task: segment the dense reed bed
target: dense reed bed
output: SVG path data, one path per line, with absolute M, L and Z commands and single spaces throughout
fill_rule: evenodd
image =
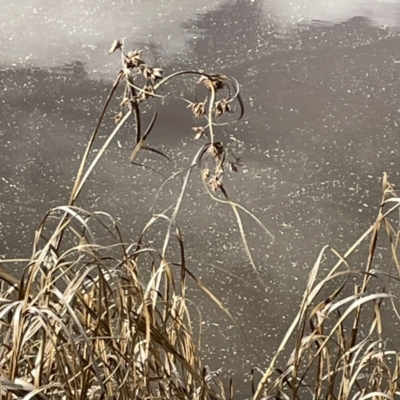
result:
M 0 267 L 0 390 L 2 399 L 230 399 L 234 398 L 233 383 L 203 365 L 199 351 L 197 329 L 193 324 L 189 309 L 188 279 L 193 281 L 239 326 L 226 308 L 187 266 L 184 242 L 176 220 L 192 171 L 198 171 L 212 200 L 231 208 L 241 234 L 245 251 L 257 275 L 240 217 L 245 214 L 253 218 L 266 233 L 272 237 L 260 220 L 228 195 L 223 183 L 227 171 L 237 171 L 241 161 L 216 138 L 219 127 L 233 122 L 228 118 L 240 119 L 244 111 L 237 80 L 222 74 L 208 74 L 198 71 L 181 71 L 165 77 L 163 71 L 146 64 L 141 51 L 125 52 L 123 43 L 116 40 L 109 52 L 120 51 L 122 65 L 82 158 L 68 204 L 51 209 L 39 224 L 33 243 L 32 256 L 26 263 L 22 277 L 17 278 L 5 271 L 7 260 Z M 396 296 L 392 288 L 400 273 L 397 252 L 399 233 L 395 215 L 400 205 L 400 201 L 385 174 L 383 181 L 383 195 L 376 222 L 342 255 L 327 246 L 322 250 L 311 272 L 299 310 L 269 365 L 253 368 L 253 399 L 368 399 L 392 399 L 398 395 L 399 359 L 397 350 L 385 335 L 383 306 L 397 315 Z M 195 139 L 203 142 L 187 167 L 167 179 L 181 178 L 181 190 L 173 204 L 165 212 L 154 215 L 132 243 L 124 239 L 115 220 L 104 212 L 84 210 L 78 206 L 79 197 L 97 163 L 124 124 L 132 121 L 135 140 L 130 161 L 135 164 L 139 153 L 149 151 L 167 159 L 167 155 L 147 143 L 157 118 L 157 112 L 144 130 L 141 114 L 142 107 L 152 107 L 163 98 L 158 89 L 167 88 L 170 80 L 194 76 L 194 98 L 186 101 L 198 125 L 193 128 Z M 100 145 L 98 135 L 104 117 L 110 113 L 110 105 L 117 101 L 120 109 L 114 116 L 116 127 Z M 349 259 L 365 240 L 371 241 L 363 270 L 355 269 Z M 158 249 L 150 246 L 152 229 L 156 222 L 158 231 L 164 225 L 162 245 Z M 384 265 L 374 265 L 379 241 L 389 254 Z M 325 274 L 328 251 L 335 261 Z

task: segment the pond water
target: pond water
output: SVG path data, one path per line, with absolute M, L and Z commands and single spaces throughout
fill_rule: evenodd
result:
M 2 106 L 0 112 L 0 258 L 28 256 L 35 228 L 49 208 L 66 203 L 78 163 L 112 81 L 118 71 L 118 56 L 106 55 L 113 39 L 125 37 L 128 47 L 144 48 L 148 57 L 168 71 L 190 67 L 223 72 L 236 77 L 241 84 L 246 113 L 240 123 L 220 129 L 217 134 L 237 151 L 245 166 L 227 178 L 227 188 L 231 196 L 258 216 L 276 238 L 272 243 L 251 219 L 245 218 L 245 226 L 259 273 L 267 287 L 260 285 L 245 255 L 234 217 L 229 209 L 215 205 L 205 192 L 195 175 L 178 221 L 185 236 L 190 266 L 225 303 L 246 333 L 247 339 L 200 293 L 193 294 L 206 322 L 203 337 L 204 353 L 212 367 L 223 367 L 232 374 L 240 397 L 248 395 L 250 386 L 245 382 L 252 367 L 264 367 L 297 309 L 309 270 L 323 245 L 329 244 L 342 252 L 373 222 L 379 206 L 382 174 L 386 171 L 395 184 L 399 179 L 399 150 L 400 6 L 397 1 L 301 0 L 241 0 L 233 1 L 187 0 L 63 1 L 37 0 L 8 2 L 0 0 Z M 133 146 L 132 132 L 123 132 L 101 162 L 80 203 L 81 207 L 107 211 L 123 222 L 126 235 L 132 238 L 152 214 L 149 207 L 162 180 L 159 175 L 129 164 L 129 156 Z M 176 164 L 167 166 L 172 172 L 177 165 L 187 165 L 198 147 L 191 134 L 192 119 L 181 100 L 169 98 L 159 112 L 159 120 L 151 142 L 168 153 Z M 161 210 L 172 201 L 168 189 L 157 202 L 155 210 Z M 157 159 L 151 159 L 151 166 L 165 168 Z M 103 131 L 103 138 L 112 127 L 110 120 Z

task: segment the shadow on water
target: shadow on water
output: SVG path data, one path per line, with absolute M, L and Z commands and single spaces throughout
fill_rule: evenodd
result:
M 262 219 L 277 239 L 272 244 L 249 219 L 245 221 L 249 241 L 266 288 L 261 287 L 244 255 L 237 227 L 229 209 L 213 204 L 202 189 L 200 179 L 194 176 L 179 222 L 185 237 L 190 265 L 228 306 L 245 331 L 248 341 L 198 293 L 194 295 L 204 318 L 203 334 L 204 352 L 212 366 L 223 366 L 234 375 L 239 392 L 248 393 L 250 385 L 240 384 L 253 366 L 263 367 L 289 323 L 300 298 L 308 271 L 322 246 L 328 243 L 343 252 L 374 219 L 380 200 L 380 178 L 385 170 L 396 183 L 399 173 L 398 126 L 400 122 L 398 99 L 400 64 L 396 58 L 400 40 L 397 31 L 375 26 L 366 18 L 353 18 L 341 23 L 304 25 L 285 34 L 277 33 L 273 20 L 267 20 L 260 2 L 238 1 L 199 16 L 184 26 L 192 38 L 189 42 L 188 62 L 177 60 L 163 68 L 168 70 L 190 66 L 223 71 L 241 81 L 246 110 L 245 118 L 234 126 L 221 129 L 218 134 L 240 154 L 245 165 L 241 171 L 230 176 L 226 184 L 230 194 Z M 0 112 L 1 179 L 0 190 L 2 257 L 21 257 L 28 254 L 35 227 L 49 208 L 66 202 L 78 162 L 110 85 L 110 82 L 90 80 L 80 63 L 56 69 L 8 69 L 0 73 L 7 98 Z M 127 127 L 103 158 L 80 206 L 110 212 L 123 222 L 127 237 L 133 238 L 151 214 L 149 207 L 162 181 L 159 175 L 128 163 L 133 144 L 133 132 Z M 169 98 L 159 112 L 159 123 L 151 140 L 171 156 L 174 162 L 161 165 L 158 159 L 143 160 L 169 174 L 179 166 L 187 165 L 199 144 L 192 141 L 190 128 L 193 122 L 182 100 Z M 155 210 L 162 210 L 171 203 L 176 185 L 171 184 L 157 202 Z M 112 120 L 108 117 L 103 130 L 103 138 L 112 128 Z M 173 89 L 188 96 L 192 95 L 184 85 Z M 353 260 L 355 267 L 360 261 L 356 256 Z M 151 43 L 155 55 L 158 47 Z

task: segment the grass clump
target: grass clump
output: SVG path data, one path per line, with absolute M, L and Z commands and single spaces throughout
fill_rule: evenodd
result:
M 398 323 L 399 315 L 397 306 L 400 269 L 398 258 L 399 232 L 399 214 L 400 200 L 385 174 L 383 178 L 383 196 L 375 223 L 342 255 L 328 246 L 324 247 L 310 273 L 300 308 L 274 356 L 256 386 L 253 381 L 253 399 L 277 398 L 282 399 L 396 399 L 400 394 L 399 387 L 400 355 L 397 347 L 398 343 L 392 337 L 395 328 L 391 327 L 392 334 L 385 336 L 385 326 L 392 316 Z M 351 257 L 369 238 L 369 245 L 363 268 L 357 269 L 351 267 Z M 329 253 L 333 256 L 333 264 L 326 266 L 323 260 Z M 291 354 L 288 358 L 284 351 L 285 347 L 292 348 Z M 327 273 L 322 273 L 323 269 L 328 269 Z
M 186 272 L 184 263 L 175 267 L 155 249 L 145 247 L 143 243 L 125 245 L 112 218 L 104 213 L 88 213 L 74 206 L 54 208 L 44 219 L 37 233 L 36 250 L 20 281 L 9 279 L 8 288 L 2 287 L 0 312 L 2 343 L 0 353 L 3 394 L 6 389 L 13 393 L 30 393 L 38 398 L 66 399 L 135 398 L 218 398 L 219 386 L 214 382 L 213 374 L 202 368 L 187 307 L 185 288 Z M 93 242 L 92 222 L 97 223 L 108 236 L 107 245 Z M 145 279 L 139 265 L 150 266 L 150 279 Z M 176 239 L 183 253 L 182 239 L 176 230 Z M 51 231 L 55 221 L 64 223 Z
M 148 65 L 139 50 L 126 53 L 122 42 L 116 40 L 109 52 L 120 51 L 122 66 L 108 96 L 94 131 L 88 143 L 67 205 L 54 208 L 45 217 L 36 232 L 31 259 L 27 261 L 21 280 L 13 277 L 1 266 L 2 285 L 0 295 L 0 378 L 1 396 L 7 400 L 18 397 L 45 399 L 224 399 L 232 389 L 224 387 L 219 378 L 219 371 L 214 372 L 202 365 L 194 331 L 188 309 L 186 281 L 189 276 L 231 317 L 228 311 L 186 266 L 184 243 L 176 220 L 191 172 L 198 166 L 205 187 L 212 197 L 232 206 L 240 223 L 239 205 L 230 200 L 223 185 L 226 164 L 235 165 L 239 162 L 215 137 L 214 129 L 219 125 L 227 125 L 227 120 L 217 124 L 214 119 L 233 112 L 238 104 L 237 118 L 243 117 L 243 105 L 236 80 L 220 74 L 207 74 L 197 71 L 180 71 L 164 78 L 164 70 Z M 195 119 L 205 121 L 195 139 L 207 140 L 200 147 L 191 164 L 167 179 L 182 178 L 182 189 L 173 205 L 164 212 L 154 215 L 134 241 L 126 244 L 113 217 L 103 212 L 89 212 L 77 206 L 79 195 L 108 146 L 128 120 L 133 120 L 135 144 L 130 159 L 134 164 L 140 152 L 150 151 L 168 160 L 167 154 L 147 144 L 158 115 L 155 111 L 148 126 L 143 129 L 142 107 L 154 108 L 161 97 L 157 89 L 166 86 L 169 81 L 180 76 L 195 76 L 196 96 L 205 96 L 201 102 L 189 102 Z M 93 151 L 104 118 L 117 103 L 118 111 L 114 116 L 116 127 L 99 147 Z M 156 223 L 165 227 L 161 248 L 153 248 L 147 238 Z
M 116 40 L 109 51 L 121 53 L 121 67 L 82 158 L 68 204 L 51 209 L 37 228 L 31 258 L 27 261 L 21 278 L 13 277 L 0 263 L 0 393 L 2 399 L 127 399 L 233 399 L 233 384 L 221 380 L 219 371 L 211 371 L 202 364 L 197 329 L 190 315 L 186 280 L 191 279 L 239 326 L 225 307 L 187 266 L 183 238 L 176 221 L 192 172 L 197 169 L 205 189 L 212 199 L 231 208 L 241 235 L 245 251 L 260 283 L 264 284 L 256 269 L 246 238 L 241 217 L 243 213 L 253 218 L 266 234 L 272 236 L 258 218 L 228 196 L 223 180 L 227 171 L 237 171 L 242 163 L 216 136 L 217 129 L 231 122 L 230 117 L 242 118 L 244 110 L 237 80 L 222 74 L 209 74 L 199 71 L 179 71 L 165 77 L 162 69 L 150 66 L 143 58 L 142 50 L 125 52 L 123 42 Z M 382 201 L 376 221 L 343 256 L 327 245 L 321 252 L 311 271 L 300 308 L 271 361 L 264 369 L 254 368 L 252 374 L 252 399 L 392 399 L 399 395 L 399 352 L 384 337 L 384 304 L 389 303 L 397 316 L 396 295 L 391 289 L 400 272 L 398 253 L 399 231 L 393 217 L 400 205 L 400 199 L 384 175 Z M 181 189 L 170 207 L 152 217 L 134 241 L 125 241 L 116 222 L 108 213 L 83 210 L 77 205 L 82 189 L 104 153 L 122 127 L 133 120 L 134 144 L 129 161 L 138 165 L 138 155 L 147 150 L 169 161 L 168 154 L 149 145 L 149 138 L 157 119 L 156 110 L 147 128 L 143 127 L 142 108 L 153 109 L 165 97 L 159 93 L 171 80 L 180 77 L 195 77 L 194 97 L 186 100 L 195 120 L 194 139 L 203 142 L 189 164 L 165 180 L 181 179 Z M 98 148 L 93 152 L 105 116 L 110 114 L 115 103 L 118 109 L 113 115 L 116 127 Z M 370 242 L 364 269 L 351 268 L 351 256 L 368 237 Z M 387 268 L 376 265 L 378 240 L 388 243 Z M 163 234 L 161 247 L 152 247 L 151 232 L 155 227 Z M 326 274 L 322 273 L 329 252 L 334 261 Z

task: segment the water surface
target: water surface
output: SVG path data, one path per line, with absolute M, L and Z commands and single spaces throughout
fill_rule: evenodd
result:
M 267 287 L 262 287 L 245 256 L 232 211 L 212 202 L 201 186 L 200 180 L 195 174 L 178 221 L 184 233 L 190 266 L 227 305 L 246 333 L 247 339 L 200 293 L 193 294 L 205 320 L 203 341 L 205 354 L 213 368 L 221 366 L 234 375 L 239 397 L 249 393 L 249 384 L 241 384 L 253 366 L 263 368 L 289 324 L 300 299 L 308 272 L 322 246 L 328 243 L 342 252 L 374 221 L 380 202 L 380 180 L 385 170 L 395 184 L 399 179 L 399 138 L 400 110 L 398 97 L 400 70 L 399 6 L 396 2 L 356 1 L 253 1 L 219 2 L 187 1 L 116 1 L 111 8 L 109 2 L 51 1 L 1 2 L 1 79 L 3 90 L 0 124 L 0 218 L 1 258 L 28 256 L 35 228 L 49 208 L 66 203 L 76 168 L 113 78 L 118 71 L 118 57 L 105 54 L 114 38 L 124 37 L 133 48 L 142 47 L 153 62 L 157 59 L 166 72 L 187 67 L 224 71 L 240 81 L 247 114 L 240 123 L 216 133 L 240 155 L 245 165 L 237 174 L 230 174 L 226 181 L 228 193 L 258 215 L 277 239 L 272 243 L 250 218 L 244 219 L 259 274 Z M 134 144 L 132 132 L 127 129 L 121 134 L 103 159 L 80 204 L 87 209 L 108 211 L 124 224 L 125 233 L 132 241 L 151 214 L 149 207 L 162 180 L 160 176 L 129 164 L 129 156 Z M 192 119 L 181 100 L 169 98 L 159 112 L 159 121 L 151 142 L 168 153 L 175 163 L 163 164 L 152 156 L 151 165 L 172 172 L 180 165 L 187 165 L 198 147 L 191 134 Z M 171 202 L 175 187 L 172 183 L 153 209 L 158 212 Z M 112 120 L 107 120 L 103 138 L 112 128 Z M 356 256 L 352 262 L 356 268 L 364 258 Z

